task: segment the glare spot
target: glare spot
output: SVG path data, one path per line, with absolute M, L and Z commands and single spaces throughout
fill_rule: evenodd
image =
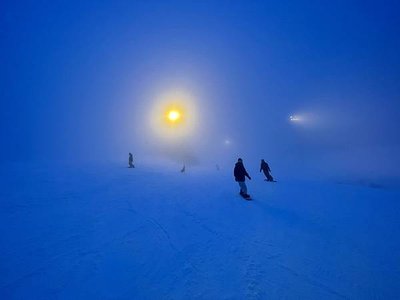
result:
M 197 109 L 195 101 L 191 94 L 180 91 L 174 91 L 170 92 L 164 93 L 156 97 L 149 114 L 149 125 L 154 134 L 154 137 L 159 139 L 164 142 L 169 143 L 174 143 L 185 138 L 187 138 L 194 134 L 197 129 L 198 119 Z
M 172 110 L 170 111 L 169 111 L 168 115 L 168 119 L 172 122 L 173 122 L 177 121 L 180 117 L 181 116 L 179 112 L 180 111 Z
M 289 118 L 291 122 L 298 122 L 302 120 L 303 119 L 299 116 L 295 115 L 291 115 Z

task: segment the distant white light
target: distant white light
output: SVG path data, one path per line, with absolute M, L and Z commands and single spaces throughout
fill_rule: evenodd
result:
M 225 139 L 224 142 L 225 145 L 227 146 L 231 144 L 231 141 L 229 139 Z
M 302 118 L 300 116 L 296 115 L 291 115 L 289 118 L 291 122 L 298 122 L 302 121 Z

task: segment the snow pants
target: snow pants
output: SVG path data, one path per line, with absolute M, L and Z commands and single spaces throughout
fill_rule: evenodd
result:
M 241 193 L 246 194 L 247 194 L 247 187 L 245 183 L 245 181 L 238 181 L 238 185 L 239 183 Z
M 273 177 L 270 175 L 269 171 L 265 170 L 263 170 L 263 172 L 266 177 L 268 181 L 273 181 Z

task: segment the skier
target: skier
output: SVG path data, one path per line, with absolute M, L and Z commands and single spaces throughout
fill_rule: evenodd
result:
M 235 165 L 234 172 L 235 181 L 237 181 L 240 187 L 240 195 L 244 198 L 250 200 L 251 198 L 249 194 L 247 194 L 247 187 L 245 183 L 245 177 L 248 177 L 249 180 L 251 180 L 251 178 L 247 172 L 243 164 L 243 162 L 241 158 L 240 157 Z
M 129 168 L 134 168 L 133 161 L 133 156 L 130 152 L 129 155 L 129 160 L 128 158 Z
M 270 173 L 271 171 L 270 167 L 269 167 L 268 163 L 266 163 L 264 159 L 261 159 L 260 172 L 263 171 L 263 172 L 266 177 L 265 181 L 274 181 L 274 180 Z

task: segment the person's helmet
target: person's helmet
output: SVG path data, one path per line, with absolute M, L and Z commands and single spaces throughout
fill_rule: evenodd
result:
M 240 158 L 238 158 L 238 162 L 242 162 L 242 159 Z

